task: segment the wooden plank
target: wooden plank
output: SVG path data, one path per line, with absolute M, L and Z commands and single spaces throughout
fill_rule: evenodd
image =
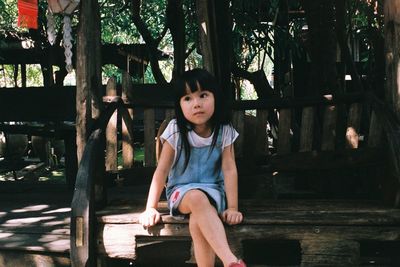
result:
M 393 226 L 399 225 L 400 221 L 400 216 L 399 212 L 365 211 L 359 212 L 354 210 L 346 211 L 328 211 L 259 211 L 253 212 L 251 211 L 243 210 L 244 216 L 243 225 L 316 225 L 359 226 L 377 225 L 382 226 L 384 225 Z M 142 211 L 137 212 L 123 212 L 119 214 L 98 217 L 98 221 L 103 224 L 134 224 L 138 223 L 138 218 Z M 166 212 L 162 212 L 162 222 L 165 224 L 187 224 L 188 220 L 178 220 L 170 215 Z
M 368 136 L 368 146 L 371 147 L 376 147 L 380 146 L 382 142 L 383 132 L 382 125 L 377 116 L 374 110 L 373 112 L 372 110 L 371 115 L 370 124 Z
M 321 151 L 301 152 L 283 155 L 274 155 L 271 159 L 271 166 L 273 170 L 284 171 L 320 170 L 324 170 L 346 168 L 350 167 L 374 165 L 378 166 L 384 162 L 382 155 L 383 152 L 381 148 L 361 148 L 356 150 Z
M 339 96 L 322 96 L 300 97 L 273 98 L 269 99 L 247 100 L 234 101 L 232 107 L 235 110 L 240 110 L 265 109 L 263 110 L 272 109 L 283 109 L 303 107 L 312 106 L 329 106 L 334 105 L 338 103 L 353 103 L 362 101 L 365 97 L 363 93 L 349 93 Z
M 21 266 L 30 266 L 53 267 L 67 267 L 71 266 L 71 262 L 67 253 L 54 253 L 50 254 L 44 253 L 35 253 L 31 252 L 31 253 L 23 251 L 0 251 L 0 265 L 5 267 L 6 266 L 14 267 Z
M 289 109 L 283 109 L 279 111 L 279 118 L 278 133 L 277 150 L 277 154 L 281 155 L 282 154 L 286 154 L 291 152 L 291 110 Z
M 132 168 L 134 164 L 134 143 L 133 136 L 129 136 L 129 131 L 127 123 L 125 120 L 122 120 L 122 150 L 123 168 Z M 122 81 L 122 98 L 124 101 L 132 101 L 133 87 L 132 81 L 130 75 L 124 71 Z M 133 121 L 134 112 L 132 108 L 128 108 L 129 116 Z
M 243 225 L 261 225 L 263 224 L 270 225 L 349 225 L 363 226 L 374 225 L 391 225 L 395 226 L 400 224 L 400 210 L 391 209 L 391 208 L 382 209 L 366 208 L 362 209 L 355 207 L 349 207 L 345 209 L 336 208 L 333 204 L 329 209 L 323 207 L 303 209 L 285 209 L 278 206 L 268 209 L 267 207 L 255 209 L 250 206 L 241 206 L 241 209 L 244 214 L 244 218 Z M 113 208 L 111 212 L 97 213 L 97 219 L 100 224 L 133 224 L 138 223 L 138 217 L 143 209 L 143 204 L 135 207 L 131 207 L 126 209 L 120 210 Z M 159 209 L 162 214 L 162 222 L 165 224 L 187 224 L 188 220 L 178 220 L 170 215 L 166 207 L 160 207 Z
M 259 199 L 241 199 L 239 202 L 240 210 L 244 210 L 247 212 L 255 212 L 268 210 L 273 211 L 289 212 L 294 211 L 313 211 L 336 212 L 348 212 L 356 210 L 358 212 L 380 212 L 397 213 L 398 210 L 378 201 L 369 200 L 335 199 L 317 199 L 313 200 L 301 199 L 297 199 L 296 201 L 283 199 L 277 200 L 268 199 L 263 201 Z M 145 199 L 136 199 L 134 200 L 124 200 L 122 205 L 110 205 L 97 212 L 97 216 L 101 217 L 103 216 L 107 217 L 111 215 L 117 215 L 125 212 L 130 213 L 138 212 L 142 211 L 145 205 Z M 168 213 L 166 201 L 160 201 L 158 205 L 161 212 Z M 121 196 L 121 192 L 118 190 L 118 196 Z
M 302 259 L 301 266 L 358 266 L 360 257 L 360 244 L 357 242 L 352 240 L 324 239 L 313 239 L 309 240 L 301 240 Z
M 155 144 L 155 110 L 153 109 L 146 109 L 148 108 L 144 109 L 144 166 L 147 167 L 156 166 Z
M 245 111 L 243 110 L 238 110 L 240 111 L 235 111 L 233 112 L 233 116 L 232 123 L 235 129 L 238 131 L 239 135 L 234 144 L 235 154 L 238 158 L 243 156 L 243 148 L 244 138 L 245 124 L 244 119 L 245 121 Z
M 321 226 L 317 224 L 307 225 L 242 225 L 228 226 L 225 227 L 228 238 L 239 238 L 261 240 L 265 239 L 278 240 L 308 240 L 309 244 L 312 242 L 322 242 L 318 240 L 334 239 L 339 240 L 374 240 L 378 241 L 389 240 L 400 240 L 398 233 L 400 227 L 375 227 L 371 226 L 367 227 L 335 226 Z M 135 259 L 137 256 L 136 251 L 137 237 L 148 237 L 155 241 L 168 237 L 178 240 L 182 238 L 190 238 L 188 224 L 159 224 L 151 228 L 145 229 L 139 224 L 108 224 L 99 226 L 98 233 L 98 253 L 113 258 L 118 258 Z
M 350 105 L 350 106 L 347 124 L 346 135 L 346 147 L 349 148 L 353 149 L 358 148 L 359 144 L 359 134 L 361 121 L 362 105 L 359 103 L 354 103 Z
M 323 118 L 322 137 L 321 146 L 321 150 L 323 151 L 327 151 L 334 150 L 335 146 L 336 131 L 337 111 L 337 110 L 336 106 L 329 106 L 325 108 Z
M 315 108 L 313 107 L 304 107 L 302 111 L 301 129 L 300 132 L 300 146 L 299 151 L 301 152 L 310 151 L 312 150 L 313 142 L 314 120 Z
M 24 88 L 1 88 L 0 93 L 0 121 L 75 121 L 76 113 L 76 109 L 75 105 L 76 101 L 76 88 L 71 86 L 57 87 L 56 86 L 49 88 L 44 87 Z
M 268 155 L 269 153 L 268 148 L 267 135 L 268 111 L 266 110 L 257 110 L 256 119 L 257 119 L 256 130 L 256 140 L 254 140 L 257 145 L 256 148 L 256 155 Z
M 117 130 L 117 109 L 111 117 L 107 125 L 106 132 L 106 157 L 105 161 L 106 167 L 106 171 L 116 171 L 118 167 L 117 156 L 118 149 Z M 106 92 L 106 96 L 117 96 L 117 87 L 116 80 L 113 76 L 107 81 Z

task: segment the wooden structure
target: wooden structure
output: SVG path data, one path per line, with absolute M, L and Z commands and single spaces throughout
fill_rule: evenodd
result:
M 259 162 L 256 181 L 253 177 L 242 172 L 239 179 L 249 185 L 272 186 L 273 196 L 261 192 L 251 200 L 240 201 L 245 217 L 243 224 L 226 228 L 232 246 L 237 254 L 243 256 L 250 265 L 266 266 L 274 264 L 266 259 L 257 261 L 260 257 L 252 257 L 248 244 L 255 241 L 263 244 L 274 241 L 288 241 L 296 243 L 298 257 L 285 265 L 316 266 L 353 266 L 369 264 L 373 261 L 380 265 L 399 265 L 399 258 L 395 252 L 390 259 L 366 258 L 362 251 L 366 242 L 400 244 L 399 177 L 398 137 L 399 129 L 398 117 L 390 112 L 371 95 L 361 94 L 330 98 L 290 99 L 281 99 L 274 101 L 251 101 L 235 104 L 234 124 L 242 135 L 236 143 L 237 155 L 246 156 L 243 135 L 254 130 L 246 126 L 244 110 L 257 110 L 256 131 L 257 153 L 265 158 Z M 165 214 L 162 219 L 162 223 L 150 229 L 143 229 L 137 222 L 138 215 L 144 206 L 144 196 L 139 194 L 137 200 L 114 202 L 108 199 L 106 181 L 111 173 L 117 175 L 115 182 L 123 185 L 129 183 L 129 179 L 143 178 L 143 168 L 134 169 L 132 143 L 132 117 L 137 106 L 141 105 L 146 108 L 145 130 L 147 147 L 145 164 L 153 168 L 155 156 L 154 149 L 155 125 L 153 108 L 172 108 L 171 104 L 151 102 L 139 103 L 129 99 L 129 89 L 121 97 L 116 96 L 112 80 L 107 88 L 111 96 L 106 98 L 105 109 L 101 100 L 104 92 L 100 84 L 99 25 L 98 6 L 95 0 L 81 2 L 78 50 L 77 123 L 78 155 L 81 160 L 72 202 L 70 255 L 72 266 L 91 266 L 106 263 L 106 258 L 140 260 L 139 248 L 167 240 L 190 240 L 187 220 L 177 220 Z M 318 179 L 342 179 L 341 171 L 347 169 L 362 171 L 360 179 L 356 179 L 346 194 L 333 190 L 319 194 L 289 192 L 290 200 L 281 199 L 278 187 L 281 174 L 297 171 L 307 175 L 317 173 Z M 209 40 L 202 40 L 211 52 L 204 60 L 221 81 L 230 74 L 228 63 L 215 66 L 219 62 L 229 62 L 229 55 L 222 57 L 224 43 L 210 35 Z M 270 110 L 277 110 L 279 116 L 277 138 L 274 139 L 277 151 L 269 157 L 268 140 L 266 133 L 267 125 L 271 125 L 268 114 Z M 117 108 L 123 119 L 122 133 L 124 166 L 129 169 L 116 171 L 117 124 L 114 113 Z M 398 94 L 397 85 L 390 84 L 396 80 L 397 69 L 389 68 L 395 72 L 388 80 L 388 91 Z M 388 17 L 391 33 L 396 33 L 399 24 L 394 22 L 399 15 Z M 216 8 L 211 6 L 211 18 L 204 18 L 208 24 L 216 15 Z M 213 34 L 218 25 L 207 25 Z M 397 55 L 387 50 L 389 60 Z M 396 66 L 396 56 L 388 66 Z M 131 183 L 142 184 L 149 181 L 138 180 Z M 316 199 L 324 195 L 330 198 Z M 124 87 L 129 88 L 129 84 L 125 82 Z M 159 205 L 165 208 L 165 201 Z M 121 182 L 120 175 L 126 179 Z
M 266 130 L 268 122 L 266 110 L 279 110 L 277 152 L 258 166 L 258 173 L 262 178 L 254 182 L 253 177 L 239 169 L 239 181 L 260 187 L 271 178 L 273 188 L 279 183 L 277 174 L 291 173 L 295 171 L 318 172 L 318 179 L 340 179 L 347 167 L 353 174 L 355 170 L 363 170 L 361 180 L 356 180 L 349 194 L 343 194 L 339 191 L 310 195 L 292 193 L 290 199 L 282 198 L 276 188 L 275 195 L 260 195 L 239 201 L 245 217 L 243 224 L 226 228 L 231 245 L 238 255 L 243 256 L 251 265 L 264 266 L 271 265 L 266 258 L 258 262 L 250 257 L 248 245 L 254 242 L 295 242 L 299 257 L 285 265 L 318 266 L 357 266 L 369 261 L 361 254 L 366 242 L 400 244 L 400 210 L 395 208 L 399 203 L 395 201 L 400 189 L 397 179 L 390 171 L 390 149 L 382 150 L 382 142 L 390 142 L 393 128 L 399 126 L 392 116 L 374 96 L 369 94 L 356 94 L 333 98 L 285 99 L 273 101 L 246 101 L 234 103 L 234 123 L 240 134 L 256 130 L 257 140 L 265 140 L 265 146 L 261 146 L 260 151 L 267 155 L 267 141 Z M 93 265 L 94 261 L 106 263 L 106 258 L 140 260 L 140 248 L 167 240 L 190 240 L 187 220 L 178 220 L 168 215 L 163 200 L 160 204 L 164 213 L 161 224 L 146 230 L 137 221 L 139 213 L 143 210 L 146 190 L 133 199 L 120 199 L 118 203 L 106 197 L 105 189 L 106 166 L 111 172 L 115 165 L 110 155 L 115 155 L 115 140 L 109 127 L 117 124 L 109 120 L 117 108 L 127 127 L 126 136 L 131 135 L 132 114 L 137 106 L 144 106 L 149 113 L 151 109 L 168 109 L 172 107 L 172 103 L 138 102 L 116 96 L 105 97 L 107 107 L 98 121 L 89 139 L 82 158 L 71 208 L 71 259 L 73 266 Z M 132 167 L 131 171 L 123 170 L 119 172 L 119 186 L 148 184 L 152 172 Z M 156 134 L 154 116 L 150 114 L 144 122 L 148 150 L 153 161 Z M 244 124 L 244 111 L 257 109 L 257 129 L 251 129 Z M 236 141 L 237 155 L 243 155 L 243 137 Z M 300 125 L 294 129 L 296 114 L 301 114 Z M 388 263 L 399 264 L 398 259 L 394 254 Z M 317 109 L 324 110 L 322 119 L 317 117 Z M 102 153 L 106 148 L 114 151 L 104 157 Z M 123 165 L 133 166 L 128 156 Z M 323 177 L 336 171 L 337 176 Z M 113 85 L 112 80 L 107 87 L 112 91 Z M 368 120 L 360 120 L 367 115 Z M 321 199 L 325 194 L 330 197 Z M 107 165 L 102 161 L 107 158 Z M 142 177 L 145 172 L 149 177 Z
M 4 88 L 0 90 L 0 131 L 12 134 L 26 134 L 32 136 L 38 136 L 63 140 L 65 144 L 65 159 L 66 181 L 73 190 L 76 175 L 77 167 L 75 137 L 76 132 L 73 123 L 76 113 L 71 103 L 75 103 L 75 87 L 66 87 L 59 87 L 47 88 L 43 87 L 31 88 Z M 21 124 L 9 124 L 3 122 L 24 122 Z M 64 99 L 59 103 L 51 102 L 56 99 Z

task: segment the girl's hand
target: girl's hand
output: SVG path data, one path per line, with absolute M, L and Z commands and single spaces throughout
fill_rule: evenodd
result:
M 153 226 L 159 222 L 161 217 L 160 218 L 160 213 L 154 208 L 147 208 L 139 217 L 139 223 L 144 227 L 148 227 Z
M 243 217 L 242 213 L 236 210 L 231 208 L 232 209 L 228 209 L 223 212 L 222 217 L 223 222 L 224 222 L 230 225 L 233 225 L 241 223 L 243 219 Z

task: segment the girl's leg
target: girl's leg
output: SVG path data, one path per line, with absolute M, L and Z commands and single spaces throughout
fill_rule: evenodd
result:
M 221 260 L 225 266 L 229 266 L 230 263 L 235 262 L 237 259 L 230 249 L 227 240 L 224 227 L 222 222 L 218 215 L 214 206 L 212 206 L 206 194 L 199 190 L 189 190 L 184 196 L 179 206 L 179 211 L 185 214 L 190 214 L 190 219 L 197 224 L 199 230 L 204 238 L 204 239 L 193 239 L 194 242 L 199 242 L 199 244 L 194 245 L 201 248 L 204 246 L 201 243 L 205 240 L 210 246 Z
M 204 237 L 197 223 L 194 218 L 190 217 L 189 222 L 189 227 L 191 236 L 193 241 L 194 251 L 195 256 L 197 265 L 199 267 L 214 267 L 215 263 L 215 253 L 212 248 Z

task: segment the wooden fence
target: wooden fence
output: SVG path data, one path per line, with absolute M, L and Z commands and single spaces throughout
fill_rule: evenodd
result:
M 365 94 L 349 94 L 339 97 L 326 96 L 297 99 L 290 98 L 286 99 L 267 100 L 237 101 L 233 103 L 232 123 L 240 134 L 235 144 L 235 152 L 237 157 L 247 157 L 251 158 L 273 154 L 280 155 L 291 154 L 295 152 L 329 151 L 340 150 L 352 150 L 362 147 L 378 147 L 382 139 L 382 127 L 371 107 L 365 100 Z M 108 123 L 106 134 L 106 171 L 118 172 L 118 151 L 120 151 L 122 160 L 120 164 L 120 169 L 128 169 L 139 165 L 134 162 L 134 154 L 133 121 L 143 125 L 136 125 L 136 129 L 142 128 L 144 137 L 143 145 L 144 155 L 143 167 L 152 167 L 156 166 L 156 138 L 158 127 L 164 118 L 167 122 L 174 116 L 173 105 L 172 101 L 157 102 L 150 99 L 144 100 L 131 99 L 134 89 L 129 76 L 123 75 L 121 95 L 117 94 L 117 85 L 115 79 L 111 78 L 108 82 L 106 89 L 107 95 L 103 98 L 106 103 L 117 97 L 121 97 L 129 112 L 129 118 L 122 118 L 116 110 Z M 143 109 L 143 123 L 135 117 L 137 108 Z M 249 110 L 255 110 L 255 115 L 246 115 Z M 162 114 L 162 117 L 156 118 L 155 113 Z

